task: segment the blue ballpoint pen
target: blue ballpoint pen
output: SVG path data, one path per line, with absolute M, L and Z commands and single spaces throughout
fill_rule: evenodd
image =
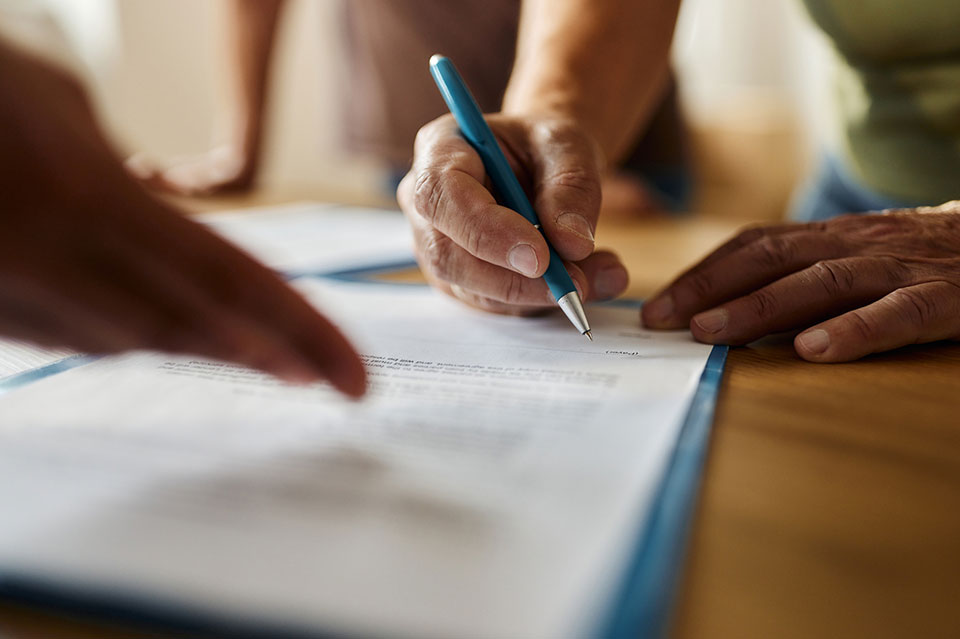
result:
M 517 212 L 542 232 L 538 217 L 472 95 L 451 61 L 442 55 L 433 55 L 430 60 L 430 71 L 449 109 L 458 123 L 462 135 L 479 154 L 501 203 Z M 578 331 L 592 341 L 591 330 L 583 308 L 582 302 L 574 284 L 562 261 L 548 241 L 549 255 L 549 265 L 543 277 L 560 308 Z

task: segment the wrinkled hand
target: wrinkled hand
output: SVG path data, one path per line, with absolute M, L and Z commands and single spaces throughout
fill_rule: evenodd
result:
M 743 344 L 772 333 L 805 328 L 793 342 L 799 356 L 814 362 L 842 362 L 905 345 L 960 338 L 960 203 L 951 203 L 938 207 L 859 216 L 844 216 L 827 222 L 748 229 L 738 235 L 679 278 L 642 308 L 643 324 L 653 328 L 689 327 L 696 339 L 707 343 Z
M 256 174 L 256 153 L 236 145 L 224 144 L 197 156 L 178 160 L 168 167 L 161 168 L 156 161 L 143 154 L 136 154 L 127 160 L 126 165 L 131 174 L 150 188 L 177 195 L 194 196 L 208 196 L 231 192 L 235 193 L 249 190 L 253 185 Z
M 541 278 L 549 263 L 548 245 L 539 231 L 517 213 L 496 203 L 480 158 L 462 136 L 452 116 L 443 116 L 422 128 L 417 137 L 413 165 L 398 188 L 398 201 L 413 227 L 418 261 L 430 283 L 469 304 L 490 311 L 513 314 L 528 313 L 556 305 Z M 628 274 L 614 253 L 594 250 L 594 233 L 600 206 L 600 159 L 596 145 L 576 127 L 564 122 L 538 121 L 500 115 L 486 117 L 519 178 L 527 188 L 545 233 L 562 259 L 585 300 L 611 298 L 625 291 Z
M 0 334 L 87 352 L 107 353 L 136 349 L 153 349 L 202 355 L 249 365 L 294 382 L 329 379 L 338 389 L 352 395 L 362 395 L 366 382 L 361 361 L 341 333 L 271 271 L 171 208 L 152 199 L 126 173 L 98 130 L 83 89 L 73 78 L 7 48 L 0 41 L 0 130 L 5 131 L 0 151 L 0 190 L 5 196 L 0 212 Z

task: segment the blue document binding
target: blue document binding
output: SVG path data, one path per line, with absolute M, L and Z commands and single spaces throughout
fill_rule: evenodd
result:
M 729 346 L 714 346 L 708 359 L 656 499 L 644 525 L 633 556 L 628 564 L 619 594 L 611 604 L 610 611 L 598 636 L 613 639 L 640 637 L 665 637 L 669 628 L 674 601 L 684 565 L 685 552 L 697 501 L 700 482 L 709 445 L 714 413 Z
M 720 389 L 728 347 L 715 345 L 708 359 L 653 505 L 638 527 L 637 540 L 609 603 L 594 634 L 601 639 L 658 638 L 667 635 L 680 578 L 709 444 L 714 412 Z M 243 624 L 211 612 L 114 592 L 85 589 L 81 591 L 31 575 L 13 574 L 0 570 L 0 598 L 78 616 L 104 618 L 112 623 L 129 624 L 206 637 L 238 637 L 250 639 L 265 637 L 289 638 L 328 637 L 324 630 Z M 0 381 L 0 394 L 31 382 L 88 363 L 96 358 L 77 356 Z M 321 277 L 348 282 L 374 281 L 379 277 L 416 264 L 404 262 L 326 273 Z M 639 308 L 642 302 L 634 300 L 617 300 L 609 304 Z

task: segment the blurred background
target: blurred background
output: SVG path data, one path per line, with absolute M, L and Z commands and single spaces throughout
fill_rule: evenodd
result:
M 690 133 L 697 183 L 695 209 L 713 215 L 754 220 L 782 218 L 795 184 L 803 178 L 819 146 L 829 145 L 832 136 L 825 106 L 829 51 L 796 0 L 684 0 L 674 51 L 682 103 Z M 209 149 L 222 100 L 224 83 L 223 4 L 222 0 L 0 0 L 0 33 L 66 63 L 84 78 L 121 152 L 143 151 L 165 160 Z M 340 146 L 335 81 L 340 53 L 339 2 L 363 0 L 295 0 L 284 15 L 275 60 L 266 152 L 260 183 L 267 188 L 303 192 L 368 193 L 384 184 L 384 168 L 371 159 L 347 154 Z

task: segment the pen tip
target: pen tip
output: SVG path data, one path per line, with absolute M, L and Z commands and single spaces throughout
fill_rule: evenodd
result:
M 594 341 L 590 330 L 588 330 L 584 332 L 584 335 L 592 342 Z

